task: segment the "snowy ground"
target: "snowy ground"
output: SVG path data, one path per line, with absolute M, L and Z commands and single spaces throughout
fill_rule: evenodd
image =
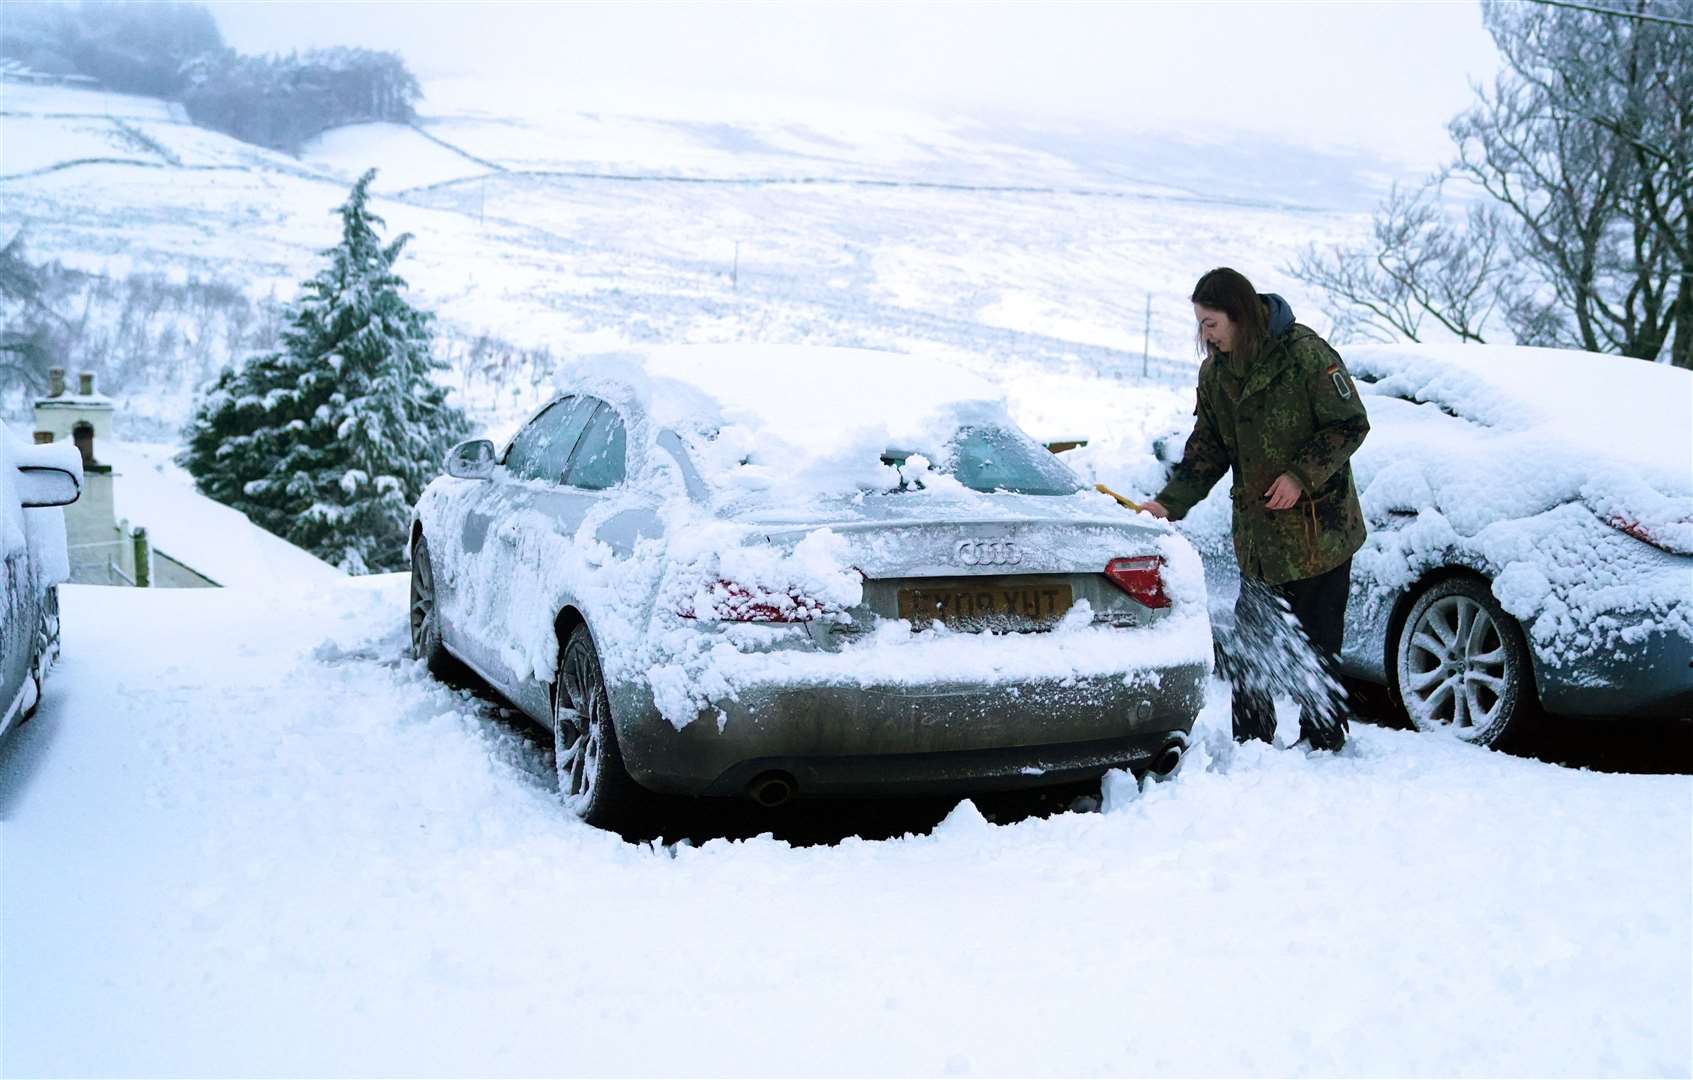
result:
M 630 844 L 567 820 L 552 798 L 547 753 L 478 698 L 431 682 L 401 658 L 404 577 L 296 586 L 287 592 L 64 589 L 65 653 L 37 718 L 0 746 L 0 945 L 0 1073 L 7 1075 L 743 1074 L 1042 1075 L 1686 1075 L 1693 1065 L 1693 780 L 1580 772 L 1365 724 L 1341 757 L 1230 745 L 1221 687 L 1204 713 L 1202 746 L 1174 780 L 1144 789 L 1110 777 L 1105 808 L 993 826 L 964 803 L 929 835 L 801 848 L 767 837 L 669 848 Z

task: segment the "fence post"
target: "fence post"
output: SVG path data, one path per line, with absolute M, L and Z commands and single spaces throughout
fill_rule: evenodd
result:
M 135 570 L 135 582 L 136 587 L 149 587 L 151 583 L 151 571 L 150 546 L 145 527 L 136 526 L 131 534 L 134 547 Z

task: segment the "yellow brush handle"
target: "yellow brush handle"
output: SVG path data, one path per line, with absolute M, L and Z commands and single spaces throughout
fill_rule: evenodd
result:
M 1095 490 L 1099 492 L 1110 496 L 1123 506 L 1135 511 L 1141 511 L 1145 508 L 1140 504 L 1114 491 L 1103 484 L 1095 484 Z

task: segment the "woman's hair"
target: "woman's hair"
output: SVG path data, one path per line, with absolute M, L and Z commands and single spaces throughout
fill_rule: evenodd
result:
M 1235 345 L 1233 353 L 1238 359 L 1250 360 L 1256 357 L 1268 334 L 1268 319 L 1264 306 L 1251 282 L 1239 272 L 1227 267 L 1219 267 L 1205 273 L 1196 284 L 1190 298 L 1193 303 L 1226 314 L 1235 326 Z M 1202 355 L 1208 351 L 1202 334 L 1197 334 L 1198 346 Z

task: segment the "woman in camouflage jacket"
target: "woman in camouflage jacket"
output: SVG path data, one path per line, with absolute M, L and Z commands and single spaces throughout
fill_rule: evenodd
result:
M 1278 294 L 1259 295 L 1243 274 L 1220 267 L 1202 276 L 1191 297 L 1206 356 L 1199 371 L 1195 427 L 1166 486 L 1146 508 L 1157 516 L 1180 520 L 1232 468 L 1233 541 L 1243 580 L 1236 622 L 1266 618 L 1264 604 L 1276 595 L 1286 601 L 1326 666 L 1331 667 L 1341 645 L 1352 555 L 1363 545 L 1365 529 L 1349 461 L 1369 430 L 1366 411 L 1338 354 L 1311 329 L 1295 322 L 1289 305 Z M 1271 739 L 1275 726 L 1273 703 L 1264 687 L 1243 681 L 1233 663 L 1235 737 Z M 1301 714 L 1301 734 L 1315 748 L 1338 749 L 1345 739 L 1345 718 L 1307 707 Z

